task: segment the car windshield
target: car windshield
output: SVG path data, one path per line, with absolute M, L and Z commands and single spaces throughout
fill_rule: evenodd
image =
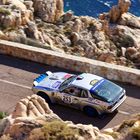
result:
M 97 87 L 93 87 L 91 91 L 91 95 L 94 96 L 96 96 L 102 100 L 107 102 L 111 102 L 117 98 L 120 94 L 122 90 L 123 89 L 119 86 L 110 81 L 106 80 L 104 80 L 104 81 L 100 83 Z
M 71 77 L 67 79 L 60 85 L 59 90 L 61 91 L 65 89 L 69 84 L 75 80 L 77 76 L 71 76 Z

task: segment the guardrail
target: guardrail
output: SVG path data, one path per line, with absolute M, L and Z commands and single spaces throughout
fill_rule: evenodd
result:
M 117 65 L 107 63 L 99 61 L 93 60 L 87 58 L 70 55 L 62 53 L 56 52 L 49 50 L 45 50 L 47 49 L 33 47 L 31 46 L 18 43 L 10 42 L 11 41 L 0 40 L 0 52 L 1 54 L 5 54 L 29 60 L 46 64 L 53 66 L 56 66 L 62 68 L 68 69 L 74 71 L 83 72 L 87 72 L 96 74 L 102 76 L 111 80 L 119 81 L 121 82 L 130 83 L 134 85 L 140 86 L 140 70 L 135 69 Z

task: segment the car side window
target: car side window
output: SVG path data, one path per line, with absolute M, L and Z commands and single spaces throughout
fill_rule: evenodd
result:
M 88 91 L 86 90 L 81 90 L 81 92 L 80 97 L 84 98 L 88 98 Z
M 92 94 L 90 95 L 95 99 L 102 100 L 105 101 L 99 97 L 95 96 L 97 95 Z
M 80 89 L 76 87 L 69 87 L 67 88 L 63 91 L 63 92 L 71 95 L 79 97 L 81 92 L 81 89 Z

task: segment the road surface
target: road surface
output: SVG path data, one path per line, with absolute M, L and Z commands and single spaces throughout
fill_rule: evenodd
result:
M 33 94 L 31 89 L 33 80 L 35 78 L 40 74 L 46 72 L 44 71 L 49 70 L 53 72 L 58 71 L 66 71 L 66 70 L 41 64 L 23 60 L 8 56 L 4 55 L 0 55 L 0 111 L 4 111 L 9 113 L 12 112 L 16 104 L 20 99 Z M 130 118 L 131 114 L 139 113 L 140 111 L 140 87 L 138 87 L 126 84 L 118 83 L 120 85 L 126 89 L 127 93 L 127 98 L 125 102 L 118 108 L 118 112 L 117 113 L 109 114 L 103 118 L 95 118 L 87 117 L 83 112 L 66 107 L 61 106 L 59 105 L 55 105 L 51 107 L 52 110 L 64 120 L 67 120 L 72 121 L 76 123 L 91 124 L 100 128 L 101 129 L 115 126 L 122 122 L 125 119 Z

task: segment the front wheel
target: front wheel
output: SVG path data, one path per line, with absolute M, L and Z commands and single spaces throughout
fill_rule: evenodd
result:
M 87 106 L 88 107 L 84 107 L 83 111 L 90 117 L 94 117 L 98 116 L 98 114 L 97 110 L 91 107 Z
M 49 105 L 52 104 L 52 103 L 49 97 L 46 93 L 40 92 L 38 92 L 37 95 L 43 98 L 44 100 L 45 98 L 45 100 Z

